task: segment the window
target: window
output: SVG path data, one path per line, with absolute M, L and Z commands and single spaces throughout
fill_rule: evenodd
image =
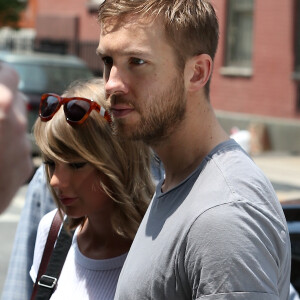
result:
M 252 65 L 252 47 L 253 39 L 252 41 L 253 33 L 253 4 L 254 0 L 228 0 L 227 25 L 226 47 L 225 62 L 225 66 L 227 67 L 250 69 Z
M 296 108 L 297 112 L 300 112 L 300 84 L 297 84 L 296 87 Z

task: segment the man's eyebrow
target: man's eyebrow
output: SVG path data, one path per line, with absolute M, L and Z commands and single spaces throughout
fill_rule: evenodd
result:
M 110 56 L 114 54 L 122 56 L 129 56 L 136 57 L 134 56 L 141 57 L 139 56 L 146 57 L 150 57 L 150 53 L 149 55 L 148 52 L 141 50 L 137 49 L 131 50 L 124 50 L 124 49 L 120 51 L 109 51 L 110 54 L 106 54 L 98 48 L 96 50 L 96 54 L 99 56 L 106 56 L 106 55 Z

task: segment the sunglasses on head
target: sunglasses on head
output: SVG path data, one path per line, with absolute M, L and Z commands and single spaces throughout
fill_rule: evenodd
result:
M 109 122 L 112 122 L 109 113 L 102 107 L 99 104 L 92 100 L 80 97 L 62 97 L 56 94 L 50 93 L 42 94 L 41 98 L 39 110 L 39 115 L 42 121 L 48 121 L 52 118 L 62 105 L 64 105 L 64 111 L 66 118 L 67 122 L 71 124 L 82 124 L 88 117 L 92 110 L 95 110 Z

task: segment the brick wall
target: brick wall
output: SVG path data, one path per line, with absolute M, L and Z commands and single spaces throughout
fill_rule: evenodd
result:
M 96 21 L 97 13 L 90 13 L 87 5 L 89 1 L 85 0 L 50 0 L 38 0 L 38 14 L 41 15 L 67 16 L 74 17 L 79 17 L 80 22 L 79 27 L 79 40 L 86 41 L 93 41 L 98 40 L 100 32 L 100 28 Z
M 253 75 L 247 78 L 224 76 L 220 71 L 224 63 L 224 57 L 226 26 L 226 6 L 227 0 L 212 0 L 220 22 L 220 39 L 219 46 L 215 60 L 214 72 L 211 85 L 211 102 L 217 110 L 229 111 L 287 118 L 300 118 L 300 114 L 296 110 L 297 87 L 296 83 L 292 78 L 294 58 L 294 4 L 294 0 L 254 0 L 253 56 Z M 89 0 L 29 0 L 33 3 L 37 2 L 37 15 L 42 16 L 64 16 L 75 17 L 79 18 L 78 41 L 97 43 L 99 37 L 100 29 L 96 19 L 96 12 L 90 13 L 87 5 Z M 86 55 L 96 61 L 96 56 L 92 57 L 94 52 Z M 90 64 L 94 64 L 93 60 Z
M 102 73 L 102 63 L 96 53 L 96 49 L 98 44 L 100 32 L 100 27 L 97 21 L 97 10 L 91 11 L 88 6 L 89 2 L 88 0 L 38 0 L 38 4 L 37 25 L 45 27 L 43 28 L 37 28 L 37 42 L 43 40 L 50 44 L 52 40 L 59 39 L 59 36 L 63 36 L 60 41 L 68 44 L 67 52 L 76 55 L 85 60 L 89 67 L 98 75 Z M 71 23 L 66 21 L 76 20 L 76 34 L 68 34 L 67 26 L 71 27 Z M 50 19 L 57 20 L 52 33 L 48 23 Z
M 296 118 L 300 116 L 296 111 L 296 84 L 292 79 L 294 57 L 293 50 L 293 1 L 254 0 L 253 54 L 253 75 L 248 78 L 235 77 L 225 76 L 220 74 L 220 69 L 223 65 L 226 27 L 226 1 L 213 0 L 219 18 L 220 26 L 220 43 L 216 57 L 211 89 L 211 101 L 216 109 L 237 112 L 264 115 L 278 117 Z

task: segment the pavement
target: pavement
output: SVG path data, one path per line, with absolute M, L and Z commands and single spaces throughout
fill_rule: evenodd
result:
M 5 278 L 7 273 L 8 265 L 13 245 L 13 242 L 17 226 L 20 216 L 20 214 L 24 204 L 25 195 L 27 190 L 27 184 L 26 184 L 20 188 L 14 197 L 11 204 L 4 213 L 0 215 L 0 245 L 1 243 L 0 252 L 0 297 L 1 299 L 2 290 Z
M 296 204 L 300 204 L 300 155 L 295 155 L 286 152 L 282 153 L 278 152 L 264 152 L 261 154 L 252 156 L 253 159 L 258 166 L 262 169 L 265 174 L 271 181 L 279 199 L 281 203 Z

